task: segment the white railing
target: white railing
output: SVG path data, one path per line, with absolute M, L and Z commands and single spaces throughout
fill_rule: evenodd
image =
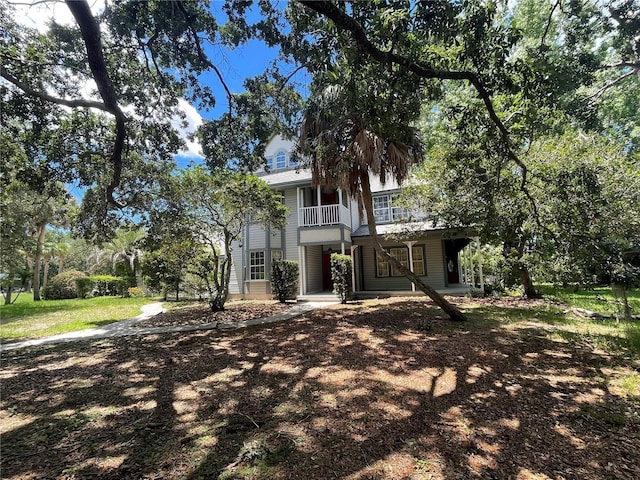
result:
M 311 207 L 304 207 L 299 209 L 299 226 L 313 226 L 336 225 L 340 224 L 349 225 L 349 210 L 342 205 L 336 204 L 332 205 L 326 205 Z

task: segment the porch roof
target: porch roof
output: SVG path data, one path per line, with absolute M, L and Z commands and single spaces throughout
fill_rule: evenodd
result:
M 281 171 L 276 171 L 272 173 L 261 175 L 261 177 L 265 182 L 271 186 L 281 186 L 294 185 L 304 183 L 309 183 L 311 179 L 311 174 L 310 170 L 293 168 Z
M 431 222 L 427 221 L 419 222 L 393 223 L 390 224 L 376 225 L 376 231 L 379 236 L 390 235 L 414 235 L 422 233 L 435 232 L 449 232 L 453 234 L 452 236 L 467 236 L 472 235 L 472 228 L 448 228 L 442 225 L 435 225 Z M 352 232 L 351 237 L 367 237 L 370 235 L 368 225 L 365 224 L 360 226 L 356 231 Z

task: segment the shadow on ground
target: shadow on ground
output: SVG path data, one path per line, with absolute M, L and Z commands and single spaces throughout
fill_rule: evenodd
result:
M 445 322 L 421 300 L 372 305 L 365 303 L 327 309 L 290 322 L 228 332 L 211 331 L 140 338 L 121 338 L 10 352 L 4 356 L 2 375 L 2 478 L 65 478 L 274 479 L 278 478 L 405 479 L 511 478 L 640 479 L 638 404 L 613 394 L 608 388 L 616 367 L 615 358 L 551 338 L 533 327 L 523 332 L 502 329 L 498 320 L 484 321 L 476 312 L 474 321 L 462 325 Z

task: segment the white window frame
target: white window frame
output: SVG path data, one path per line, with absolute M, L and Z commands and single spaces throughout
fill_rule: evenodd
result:
M 250 271 L 249 278 L 250 281 L 260 281 L 266 279 L 266 256 L 264 250 L 257 250 L 253 251 L 250 251 L 249 268 Z M 263 258 L 255 258 L 260 256 Z
M 413 262 L 412 269 L 413 273 L 418 276 L 427 276 L 426 264 L 425 251 L 424 245 L 415 245 L 410 248 L 412 248 L 412 258 Z
M 395 259 L 402 265 L 406 268 L 408 268 L 409 256 L 408 247 L 393 247 L 388 249 L 391 256 Z M 402 273 L 391 265 L 390 266 L 390 277 L 403 277 Z
M 389 203 L 390 200 L 389 195 L 382 195 L 378 196 L 373 196 L 373 211 L 376 222 L 381 223 L 388 223 L 390 220 Z
M 287 167 L 287 155 L 285 151 L 280 151 L 276 153 L 275 158 L 275 169 L 278 170 L 283 169 Z
M 411 246 L 413 259 L 412 271 L 418 276 L 426 276 L 426 270 L 425 251 L 423 245 Z M 395 277 L 403 277 L 400 271 L 393 268 L 389 262 L 375 251 L 376 261 L 376 277 L 382 278 Z M 408 269 L 409 267 L 409 251 L 407 246 L 399 246 L 397 247 L 391 247 L 387 248 L 391 256 L 397 260 Z

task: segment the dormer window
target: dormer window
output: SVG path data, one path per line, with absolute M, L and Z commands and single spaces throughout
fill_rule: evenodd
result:
M 286 153 L 283 151 L 277 153 L 276 158 L 276 169 L 282 169 L 286 168 Z
M 274 164 L 273 157 L 270 157 L 266 158 L 266 167 L 267 171 L 269 171 L 273 170 Z

